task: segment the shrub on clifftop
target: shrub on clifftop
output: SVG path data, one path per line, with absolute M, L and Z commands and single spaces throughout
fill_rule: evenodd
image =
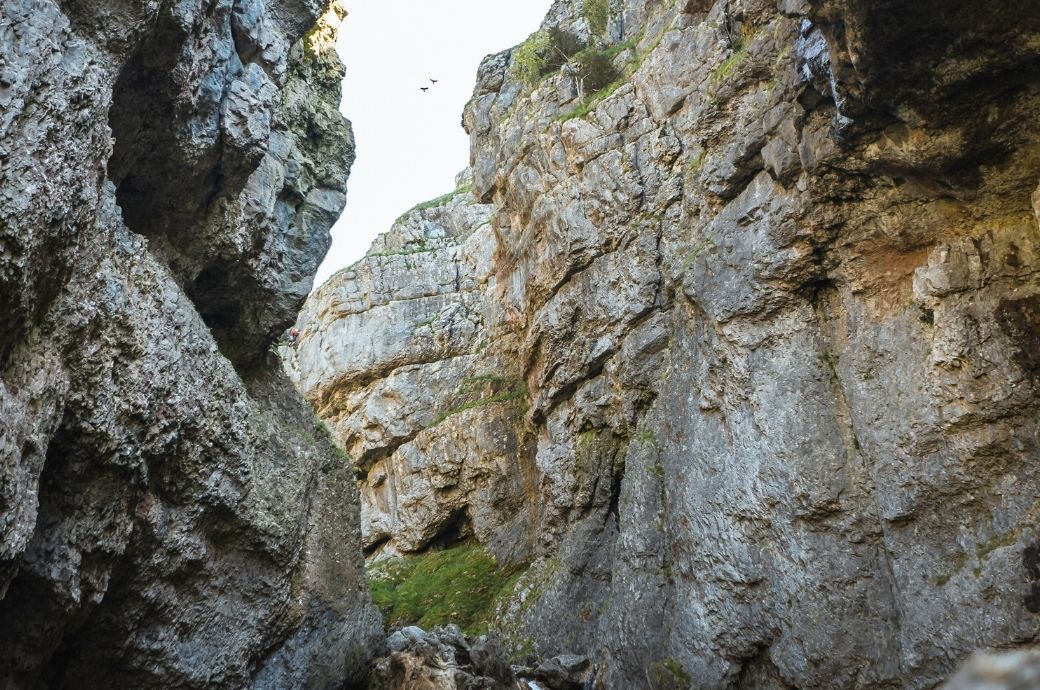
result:
M 541 30 L 533 34 L 514 51 L 513 58 L 514 69 L 518 79 L 532 85 L 539 79 L 560 69 L 572 57 L 584 48 L 582 41 L 575 35 L 555 27 L 545 30 Z

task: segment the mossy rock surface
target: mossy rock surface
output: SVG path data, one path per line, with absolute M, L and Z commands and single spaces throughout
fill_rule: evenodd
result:
M 413 624 L 428 630 L 437 626 L 454 623 L 468 635 L 486 634 L 496 600 L 510 591 L 517 581 L 518 568 L 500 567 L 493 556 L 477 543 L 462 543 L 447 548 L 434 550 L 392 561 L 384 561 L 369 568 L 370 586 L 374 602 L 383 613 L 387 628 Z

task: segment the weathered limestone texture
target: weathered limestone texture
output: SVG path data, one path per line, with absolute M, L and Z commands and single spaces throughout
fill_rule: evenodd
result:
M 566 30 L 613 62 L 619 78 L 602 90 L 587 89 L 589 52 L 540 73 L 530 44 L 486 58 L 463 119 L 472 139 L 472 192 L 399 223 L 367 259 L 313 295 L 300 320 L 305 332 L 294 376 L 359 463 L 367 545 L 414 552 L 444 536 L 473 535 L 505 558 L 533 561 L 495 625 L 516 651 L 587 654 L 599 659 L 598 681 L 608 688 L 928 688 L 977 648 L 1026 646 L 1040 634 L 1040 254 L 1040 14 L 1031 3 L 843 0 L 556 0 L 542 28 Z M 436 218 L 479 213 L 486 221 L 463 238 Z M 498 376 L 499 387 L 465 398 L 465 377 Z
M 379 619 L 369 600 L 363 575 L 354 476 L 282 373 L 269 345 L 299 308 L 328 242 L 328 229 L 342 206 L 354 143 L 338 111 L 341 69 L 330 46 L 344 10 L 311 0 L 238 0 L 93 3 L 79 0 L 7 0 L 0 7 L 0 406 L 0 687 L 338 687 L 363 682 L 368 659 L 378 646 Z
M 363 542 L 368 551 L 383 546 L 395 552 L 415 552 L 438 540 L 473 534 L 503 557 L 525 558 L 530 551 L 531 518 L 527 497 L 536 490 L 522 418 L 527 391 L 517 372 L 509 333 L 498 333 L 506 318 L 494 298 L 493 257 L 496 244 L 491 224 L 491 206 L 475 204 L 464 174 L 457 192 L 419 206 L 403 215 L 360 262 L 336 274 L 309 299 L 300 317 L 303 332 L 295 350 L 283 348 L 289 373 L 309 396 L 364 475 L 361 482 Z

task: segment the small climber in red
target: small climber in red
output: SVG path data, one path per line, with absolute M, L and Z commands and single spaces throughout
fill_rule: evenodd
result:
M 289 332 L 289 345 L 295 346 L 297 342 L 298 338 L 300 334 L 300 330 L 296 327 L 292 327 Z

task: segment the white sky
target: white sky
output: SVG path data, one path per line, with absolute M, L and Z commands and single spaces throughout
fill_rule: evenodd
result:
M 358 154 L 349 180 L 346 210 L 332 230 L 333 245 L 315 277 L 315 289 L 336 271 L 363 257 L 376 235 L 389 229 L 394 219 L 413 205 L 453 190 L 455 175 L 468 165 L 468 137 L 460 126 L 463 107 L 472 95 L 477 67 L 484 56 L 520 43 L 539 26 L 552 0 L 347 0 L 348 16 L 340 29 L 338 50 L 347 69 L 341 110 L 353 123 Z M 432 87 L 425 94 L 419 87 Z

